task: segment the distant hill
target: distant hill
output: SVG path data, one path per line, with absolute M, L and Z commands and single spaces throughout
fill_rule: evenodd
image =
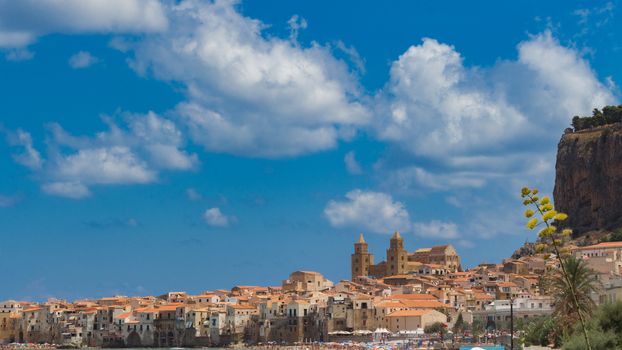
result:
M 612 116 L 622 115 L 622 106 L 602 108 L 608 112 L 609 121 L 599 126 L 580 129 L 567 129 L 559 142 L 556 163 L 556 173 L 554 193 L 555 206 L 557 210 L 568 214 L 569 218 L 564 224 L 575 231 L 575 237 L 583 235 L 588 231 L 601 230 L 613 230 L 622 226 L 622 124 L 618 122 L 613 122 Z M 596 113 L 595 117 L 588 118 L 605 118 Z

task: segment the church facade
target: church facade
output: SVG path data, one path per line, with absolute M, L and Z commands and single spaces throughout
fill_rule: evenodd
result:
M 359 277 L 366 277 L 381 278 L 400 275 L 417 273 L 425 270 L 430 267 L 435 268 L 439 271 L 455 272 L 461 270 L 460 257 L 452 245 L 443 245 L 419 249 L 414 252 L 410 253 L 404 248 L 404 241 L 400 233 L 396 231 L 391 237 L 389 247 L 386 251 L 386 259 L 374 265 L 374 255 L 369 252 L 369 248 L 362 234 L 354 245 L 354 252 L 351 256 L 351 271 L 352 281 Z

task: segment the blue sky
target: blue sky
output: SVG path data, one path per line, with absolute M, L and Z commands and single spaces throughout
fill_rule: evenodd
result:
M 531 236 L 522 226 L 519 190 L 522 185 L 538 186 L 550 193 L 554 179 L 555 146 L 573 114 L 588 114 L 592 108 L 619 102 L 620 63 L 622 55 L 619 2 L 507 2 L 395 1 L 389 5 L 376 2 L 282 1 L 194 1 L 116 0 L 0 1 L 0 251 L 0 263 L 4 271 L 0 298 L 32 299 L 97 297 L 111 294 L 154 295 L 175 289 L 196 292 L 242 284 L 278 285 L 292 270 L 318 270 L 333 280 L 349 278 L 349 256 L 359 232 L 364 232 L 377 261 L 382 260 L 391 232 L 401 230 L 409 249 L 450 242 L 457 248 L 466 267 L 501 260 Z

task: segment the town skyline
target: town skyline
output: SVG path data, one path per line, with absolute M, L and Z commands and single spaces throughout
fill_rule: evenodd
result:
M 318 271 L 333 282 L 349 278 L 352 243 L 362 234 L 379 261 L 392 234 L 400 231 L 407 252 L 451 243 L 465 267 L 499 262 L 536 235 L 523 227 L 520 188 L 533 185 L 548 195 L 553 192 L 557 143 L 575 115 L 589 116 L 593 109 L 620 103 L 622 50 L 609 44 L 620 37 L 619 0 L 590 3 L 564 1 L 515 3 L 488 1 L 472 4 L 450 1 L 421 2 L 399 1 L 385 7 L 371 1 L 303 3 L 271 0 L 203 1 L 116 0 L 0 1 L 0 265 L 6 268 L 0 299 L 44 300 L 51 296 L 69 300 L 116 295 L 156 295 L 161 292 L 182 289 L 192 293 L 240 284 L 270 286 L 296 270 Z

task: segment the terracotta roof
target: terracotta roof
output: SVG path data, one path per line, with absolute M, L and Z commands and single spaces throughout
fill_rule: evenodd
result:
M 426 264 L 422 264 L 422 266 L 426 266 L 434 269 L 447 268 L 444 266 L 439 264 L 429 263 L 424 263 Z
M 601 249 L 622 248 L 622 242 L 605 242 L 594 245 L 581 247 L 574 248 L 573 250 L 584 250 Z
M 384 277 L 384 280 L 391 279 L 398 279 L 402 278 L 411 279 L 415 276 L 404 274 L 400 275 L 395 275 Z
M 383 301 L 377 304 L 376 303 L 376 307 L 385 308 L 399 308 L 404 307 L 404 304 L 400 303 L 402 302 L 394 301 Z
M 138 313 L 156 313 L 160 310 L 158 308 L 152 307 L 144 307 L 146 308 L 142 308 L 136 309 L 137 314 Z
M 413 308 L 423 308 L 427 309 L 440 308 L 451 308 L 451 306 L 443 303 L 436 300 L 405 300 L 400 302 L 406 307 Z
M 426 253 L 431 251 L 431 248 L 422 248 L 415 250 L 415 253 Z
M 433 295 L 427 294 L 396 294 L 389 297 L 392 299 L 405 300 L 438 300 Z
M 38 311 L 42 309 L 41 307 L 31 307 L 33 308 L 24 309 L 23 312 L 31 312 Z
M 399 310 L 401 311 L 396 311 L 386 316 L 387 317 L 405 317 L 422 316 L 432 311 L 430 310 Z
M 256 307 L 248 305 L 244 305 L 235 304 L 231 305 L 227 305 L 230 307 L 234 309 L 251 309 L 255 310 L 256 308 Z
M 496 285 L 502 287 L 516 287 L 517 285 L 515 283 L 511 282 L 497 282 Z
M 132 316 L 132 312 L 125 312 L 127 313 L 123 313 L 116 316 L 114 318 L 120 319 L 124 319 L 129 317 Z
M 253 286 L 249 286 L 242 285 L 238 286 L 234 286 L 232 289 L 236 288 L 240 289 L 257 290 L 267 290 L 267 287 Z
M 477 299 L 484 300 L 489 300 L 494 299 L 494 297 L 488 294 L 484 293 L 475 293 L 474 297 L 477 301 Z
M 158 308 L 157 307 L 157 312 L 165 312 L 176 311 L 176 310 L 179 305 L 163 305 Z
M 443 252 L 450 246 L 448 245 L 441 245 L 437 246 L 433 246 L 431 249 L 431 252 L 438 253 Z

